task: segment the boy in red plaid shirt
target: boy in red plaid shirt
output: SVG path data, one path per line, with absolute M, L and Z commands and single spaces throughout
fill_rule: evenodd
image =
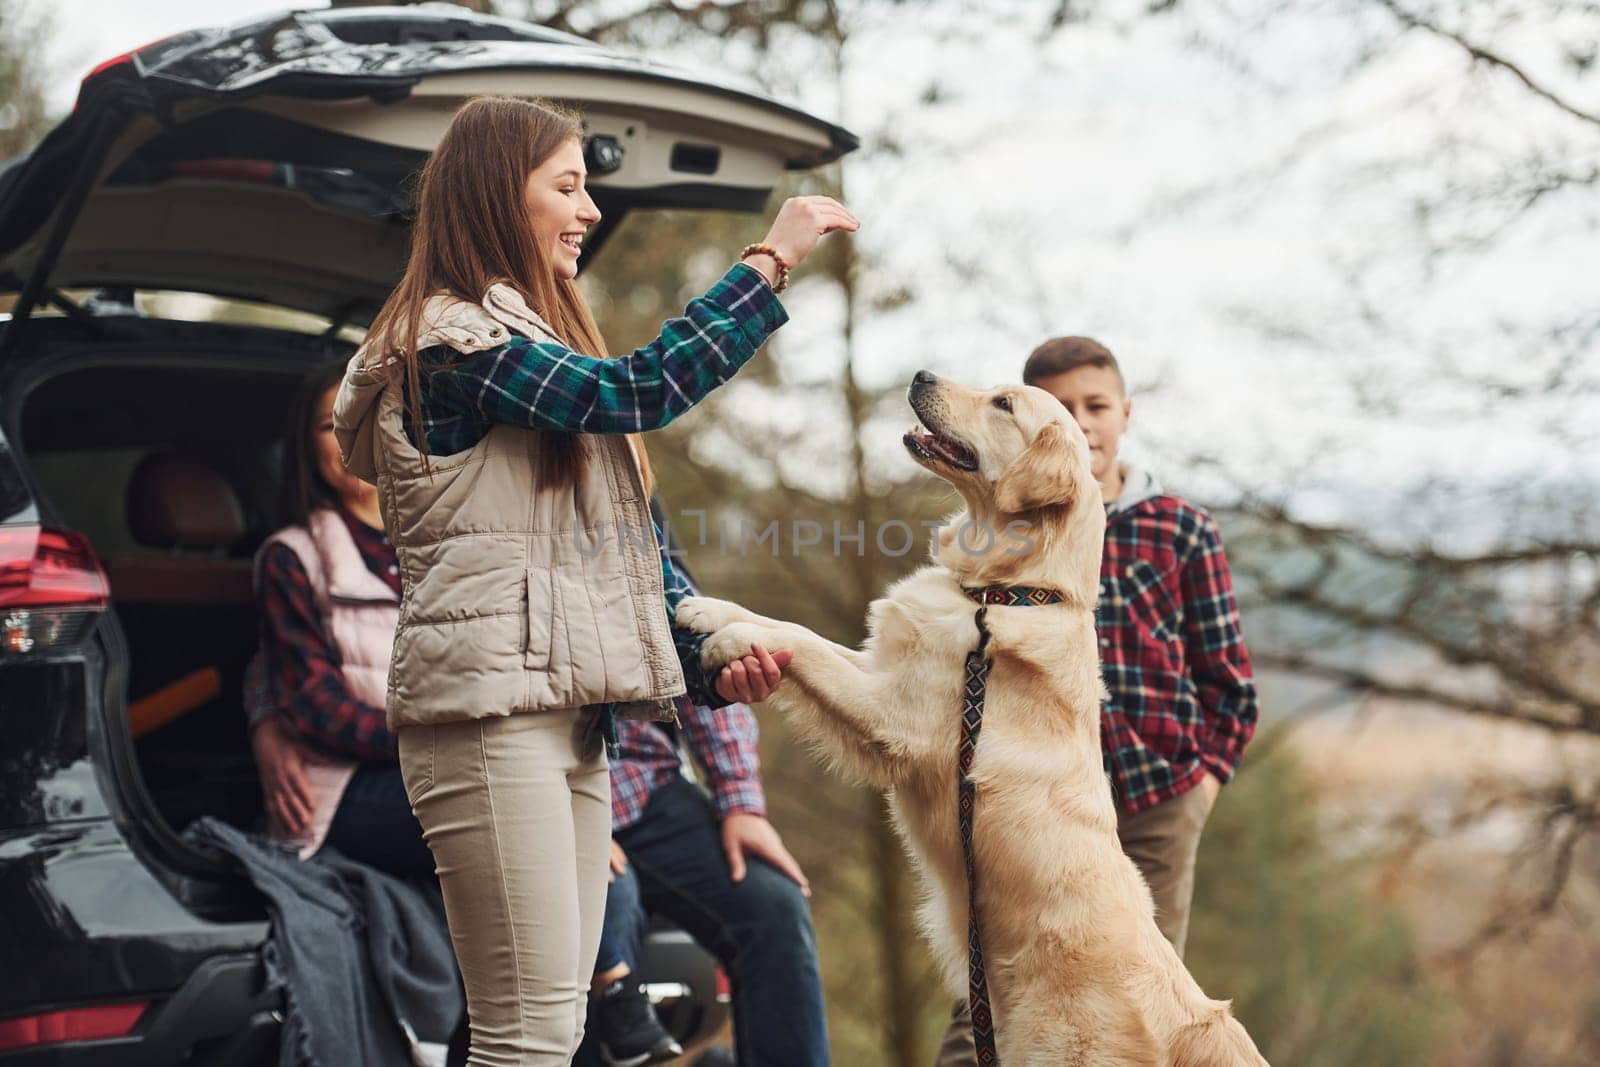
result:
M 1180 497 L 1162 492 L 1150 473 L 1118 461 L 1118 446 L 1133 410 L 1120 368 L 1111 351 L 1087 337 L 1062 337 L 1040 344 L 1024 364 L 1023 381 L 1051 393 L 1066 406 L 1085 434 L 1108 514 L 1096 625 L 1103 676 L 1110 697 L 1102 710 L 1102 746 L 1119 809 L 1118 837 L 1151 888 L 1158 926 L 1182 956 L 1186 938 L 1199 837 L 1221 786 L 1231 778 L 1257 723 L 1257 695 L 1219 532 L 1209 514 Z M 977 1063 L 965 1003 L 958 1008 L 936 1062 L 943 1067 Z
M 1220 535 L 1209 514 L 1178 496 L 1162 492 L 1149 473 L 1118 461 L 1118 446 L 1133 409 L 1118 362 L 1106 348 L 1089 338 L 1065 337 L 1044 342 L 1027 358 L 1023 382 L 1045 389 L 1064 404 L 1084 431 L 1108 513 L 1097 623 L 1102 673 L 1111 698 L 1103 708 L 1102 742 L 1119 806 L 1119 837 L 1151 886 L 1159 928 L 1183 954 L 1199 835 L 1222 784 L 1231 778 L 1257 721 L 1257 696 Z

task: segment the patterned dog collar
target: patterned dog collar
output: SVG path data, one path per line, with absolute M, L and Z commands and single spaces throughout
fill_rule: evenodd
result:
M 963 587 L 963 591 L 970 599 L 979 604 L 1003 606 L 1044 606 L 1064 602 L 1064 597 L 1059 593 L 1042 587 L 993 585 L 975 588 Z

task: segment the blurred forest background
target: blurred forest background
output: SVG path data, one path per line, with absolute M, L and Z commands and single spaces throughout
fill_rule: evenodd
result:
M 669 62 L 727 72 L 838 119 L 864 139 L 842 166 L 796 178 L 788 190 L 840 195 L 867 225 L 807 263 L 786 300 L 794 321 L 738 380 L 650 443 L 676 535 L 707 590 L 855 643 L 869 599 L 925 557 L 884 524 L 940 518 L 954 499 L 901 455 L 905 381 L 923 365 L 980 386 L 1015 377 L 1029 348 L 1052 333 L 1092 333 L 1125 357 L 1136 401 L 1132 446 L 1167 485 L 1209 507 L 1222 525 L 1262 683 L 1264 726 L 1205 832 L 1188 963 L 1209 993 L 1229 997 L 1271 1062 L 1298 1067 L 1569 1065 L 1600 1063 L 1600 423 L 1600 212 L 1600 4 L 1586 0 L 1066 0 L 984 4 L 943 0 L 483 0 L 470 6 L 555 27 Z M 811 878 L 837 1063 L 926 1065 L 949 1012 L 908 915 L 917 891 L 877 795 L 832 781 L 765 715 L 762 750 L 773 819 Z M 597 316 L 616 351 L 641 344 L 765 230 L 763 219 L 707 212 L 630 217 L 585 277 Z M 27 147 L 50 122 L 36 40 L 68 29 L 37 6 L 0 0 L 0 158 Z M 740 523 L 760 531 L 776 520 L 781 538 L 738 551 Z

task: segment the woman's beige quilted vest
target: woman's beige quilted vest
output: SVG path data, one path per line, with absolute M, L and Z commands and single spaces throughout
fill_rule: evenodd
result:
M 541 434 L 497 423 L 475 446 L 453 455 L 423 458 L 404 433 L 399 383 L 387 384 L 364 348 L 352 358 L 335 403 L 335 428 L 347 468 L 377 486 L 388 533 L 398 555 L 403 595 L 388 679 L 386 707 L 391 728 L 616 702 L 624 715 L 669 717 L 685 688 L 665 611 L 662 573 L 641 473 L 624 436 L 580 435 L 585 474 L 580 486 L 541 486 L 537 476 Z M 464 353 L 496 348 L 514 334 L 540 340 L 558 340 L 512 288 L 496 284 L 478 306 L 442 295 L 428 300 L 417 350 L 442 343 Z

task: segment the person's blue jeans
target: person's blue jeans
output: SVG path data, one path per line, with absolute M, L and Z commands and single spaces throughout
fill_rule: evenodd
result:
M 732 983 L 735 1037 L 740 1063 L 770 1067 L 811 1067 L 829 1064 L 826 1021 L 815 940 L 808 904 L 796 883 L 759 859 L 749 857 L 744 881 L 733 883 L 722 844 L 719 824 L 705 792 L 681 778 L 656 789 L 638 823 L 614 835 L 628 857 L 628 873 L 616 878 L 609 887 L 597 974 L 624 962 L 636 969 L 649 914 L 661 914 L 679 926 L 721 961 Z
M 399 766 L 395 763 L 370 762 L 361 764 L 346 787 L 329 828 L 325 843 L 349 858 L 402 878 L 435 879 L 435 863 L 407 797 Z
M 648 927 L 648 916 L 645 910 L 637 877 L 631 865 L 622 875 L 613 874 L 608 887 L 600 944 L 595 969 L 595 975 L 604 974 L 626 963 L 630 971 L 636 971 L 639 952 Z

